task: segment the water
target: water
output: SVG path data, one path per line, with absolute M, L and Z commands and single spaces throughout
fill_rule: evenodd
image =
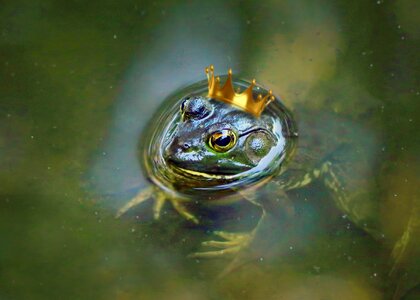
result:
M 279 299 L 336 299 L 384 299 L 408 293 L 406 299 L 415 299 L 417 291 L 411 289 L 419 280 L 418 242 L 414 237 L 418 235 L 418 137 L 419 94 L 417 45 L 420 34 L 413 1 L 406 0 L 395 3 L 384 1 L 296 1 L 184 3 L 162 1 L 158 3 L 55 1 L 12 1 L 0 5 L 0 124 L 0 228 L 2 239 L 0 246 L 0 299 L 161 299 Z M 219 281 L 213 280 L 230 260 L 192 260 L 187 255 L 200 249 L 200 242 L 214 238 L 206 229 L 209 225 L 226 230 L 237 230 L 255 223 L 261 213 L 252 206 L 231 205 L 221 212 L 208 206 L 198 209 L 209 222 L 198 226 L 185 222 L 169 205 L 165 207 L 160 221 L 153 221 L 150 202 L 118 219 L 114 218 L 117 209 L 147 183 L 138 162 L 137 147 L 141 134 L 150 129 L 147 124 L 164 99 L 174 91 L 204 79 L 203 69 L 211 63 L 223 74 L 230 66 L 239 77 L 253 78 L 282 97 L 287 107 L 334 113 L 357 125 L 376 138 L 374 189 L 370 194 L 378 205 L 378 216 L 385 239 L 377 241 L 329 201 L 330 197 L 319 185 L 295 191 L 293 197 L 301 225 L 288 232 L 293 239 L 280 255 L 276 247 L 258 261 L 247 265 Z

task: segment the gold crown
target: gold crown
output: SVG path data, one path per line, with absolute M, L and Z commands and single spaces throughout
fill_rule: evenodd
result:
M 258 99 L 254 99 L 253 94 L 253 89 L 256 83 L 255 79 L 253 79 L 251 85 L 241 93 L 236 93 L 233 86 L 232 79 L 232 71 L 233 70 L 229 69 L 227 79 L 223 87 L 220 87 L 220 77 L 214 77 L 214 69 L 213 65 L 211 65 L 205 69 L 207 75 L 208 81 L 208 97 L 216 99 L 236 106 L 252 114 L 258 118 L 262 112 L 268 104 L 276 98 L 272 95 L 272 91 L 270 89 L 268 94 L 263 97 L 260 93 L 257 98 Z

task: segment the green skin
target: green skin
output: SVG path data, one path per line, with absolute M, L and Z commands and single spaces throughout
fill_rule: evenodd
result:
M 254 183 L 231 189 L 237 195 L 236 200 L 246 200 L 260 207 L 262 212 L 261 217 L 255 229 L 248 233 L 215 232 L 224 241 L 216 240 L 203 243 L 204 246 L 215 248 L 209 251 L 193 253 L 192 257 L 212 257 L 229 254 L 236 254 L 236 259 L 224 272 L 230 272 L 248 257 L 252 248 L 256 254 L 267 245 L 262 240 L 268 231 L 273 235 L 273 224 L 281 220 L 281 229 L 294 219 L 294 207 L 288 196 L 288 191 L 306 186 L 319 179 L 331 193 L 332 198 L 337 206 L 350 220 L 375 236 L 380 237 L 375 221 L 375 213 L 379 210 L 369 198 L 369 183 L 365 178 L 372 178 L 371 169 L 373 147 L 370 143 L 372 139 L 365 135 L 363 131 L 352 123 L 337 119 L 334 115 L 326 113 L 313 114 L 300 111 L 298 117 L 307 122 L 298 122 L 299 137 L 291 130 L 283 127 L 280 135 L 274 130 L 273 119 L 263 113 L 259 119 L 233 106 L 220 101 L 200 96 L 190 96 L 181 101 L 179 117 L 165 136 L 162 147 L 163 162 L 174 171 L 168 176 L 171 187 L 166 189 L 154 186 L 140 193 L 119 211 L 119 216 L 134 206 L 150 198 L 155 198 L 154 212 L 157 219 L 165 201 L 170 201 L 180 214 L 191 221 L 198 223 L 198 219 L 187 211 L 179 191 L 186 186 L 190 189 L 217 186 L 224 182 L 230 182 L 230 178 L 242 178 L 251 172 L 260 172 L 260 164 L 273 148 L 287 151 L 285 144 L 297 141 L 297 147 L 287 148 L 288 155 L 271 157 L 270 165 L 277 163 L 279 167 L 276 172 L 266 173 Z M 209 141 L 213 133 L 227 129 L 237 137 L 232 147 L 224 151 L 219 151 L 213 147 Z
M 209 174 L 214 178 L 222 178 L 249 170 L 257 166 L 260 161 L 277 142 L 277 137 L 271 133 L 272 124 L 264 118 L 259 119 L 230 105 L 218 101 L 196 96 L 189 97 L 182 102 L 180 111 L 181 119 L 174 135 L 170 136 L 164 154 L 164 158 L 170 166 L 182 168 L 184 172 L 193 171 L 205 177 Z M 228 129 L 237 137 L 234 146 L 226 151 L 217 151 L 209 146 L 209 139 L 212 133 Z M 197 176 L 193 177 L 186 176 L 187 180 L 191 181 L 197 180 Z

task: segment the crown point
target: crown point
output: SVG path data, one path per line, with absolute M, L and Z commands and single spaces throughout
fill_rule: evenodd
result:
M 264 107 L 267 107 L 271 102 L 275 100 L 275 97 L 272 95 L 270 95 L 267 99 L 267 100 Z
M 251 84 L 240 94 L 241 90 L 239 86 L 234 86 L 232 79 L 232 69 L 228 69 L 228 75 L 225 83 L 223 87 L 220 87 L 221 78 L 214 75 L 214 68 L 212 64 L 205 69 L 208 77 L 209 87 L 208 96 L 212 98 L 216 99 L 235 105 L 252 114 L 258 118 L 266 106 L 275 99 L 270 89 L 266 95 L 258 94 L 256 100 L 253 96 L 256 81 L 254 78 Z

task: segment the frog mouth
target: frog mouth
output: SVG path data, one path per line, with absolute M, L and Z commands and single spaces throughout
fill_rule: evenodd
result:
M 223 174 L 217 173 L 219 174 L 213 173 L 203 172 L 187 169 L 171 164 L 171 166 L 176 172 L 181 174 L 182 175 L 188 174 L 189 175 L 193 177 L 198 177 L 210 180 L 228 180 L 237 177 L 237 175 Z

